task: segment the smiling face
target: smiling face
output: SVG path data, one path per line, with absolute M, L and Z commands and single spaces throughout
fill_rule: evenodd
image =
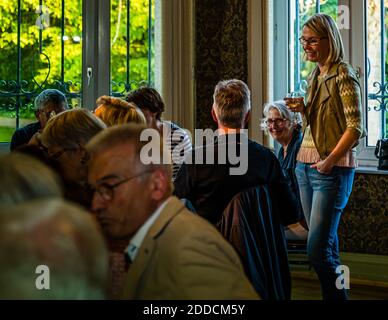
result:
M 306 43 L 302 44 L 306 55 L 306 59 L 309 61 L 318 63 L 324 65 L 329 55 L 330 48 L 329 45 L 329 41 L 327 37 L 322 37 L 317 34 L 309 28 L 305 26 L 302 31 L 302 38 Z
M 283 145 L 288 143 L 292 134 L 292 127 L 290 121 L 285 119 L 284 118 L 276 108 L 271 108 L 268 113 L 267 120 L 268 131 L 274 139 Z

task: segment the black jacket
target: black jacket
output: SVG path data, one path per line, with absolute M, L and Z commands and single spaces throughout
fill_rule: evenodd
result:
M 28 143 L 36 132 L 38 132 L 41 128 L 40 122 L 39 121 L 27 125 L 24 127 L 20 128 L 16 130 L 12 137 L 11 141 L 10 148 L 11 151 L 17 148 L 18 147 Z
M 223 211 L 234 196 L 243 190 L 260 185 L 268 185 L 272 202 L 280 216 L 280 220 L 283 225 L 294 223 L 300 220 L 297 201 L 283 174 L 278 160 L 270 150 L 247 138 L 241 140 L 240 134 L 230 134 L 223 136 L 219 136 L 215 143 L 194 149 L 190 157 L 192 164 L 183 163 L 174 182 L 175 189 L 174 193 L 179 198 L 185 198 L 192 203 L 198 214 L 214 224 L 220 221 Z M 246 160 L 247 166 L 247 172 L 242 175 L 230 175 L 230 169 L 239 165 L 233 165 L 228 157 L 225 164 L 219 164 L 222 153 L 228 154 L 232 150 L 237 149 L 237 155 Z M 214 154 L 214 164 L 205 164 L 206 156 L 209 152 Z M 201 157 L 204 164 L 197 164 Z M 247 155 L 243 156 L 245 150 Z
M 224 211 L 222 218 L 217 227 L 223 235 L 232 245 L 240 256 L 246 275 L 262 299 L 267 300 L 290 300 L 291 296 L 291 278 L 287 254 L 287 249 L 284 234 L 284 229 L 280 224 L 278 215 L 273 209 L 267 186 L 263 185 L 243 191 L 235 196 Z

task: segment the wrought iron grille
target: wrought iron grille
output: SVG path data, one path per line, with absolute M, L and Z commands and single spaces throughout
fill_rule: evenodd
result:
M 56 88 L 65 94 L 71 107 L 82 107 L 82 49 L 79 55 L 79 73 L 75 79 L 69 80 L 66 73 L 70 63 L 66 58 L 68 54 L 66 47 L 67 41 L 76 42 L 81 46 L 82 36 L 82 22 L 80 28 L 79 33 L 76 37 L 69 37 L 69 30 L 65 28 L 69 14 L 75 15 L 79 21 L 82 14 L 82 0 L 58 0 L 59 7 L 55 8 L 55 14 L 53 18 L 49 15 L 50 23 L 54 22 L 59 31 L 58 37 L 60 43 L 55 54 L 60 56 L 59 60 L 47 51 L 47 31 L 50 26 L 45 25 L 45 3 L 54 1 L 35 0 L 40 9 L 31 8 L 31 3 L 28 8 L 24 0 L 17 0 L 17 7 L 14 14 L 5 12 L 0 4 L 0 13 L 13 21 L 11 27 L 2 29 L 0 23 L 0 37 L 4 39 L 11 33 L 16 34 L 15 40 L 9 40 L 8 46 L 14 48 L 14 54 L 11 58 L 16 67 L 11 70 L 0 69 L 0 142 L 7 142 L 14 130 L 26 124 L 20 120 L 27 118 L 34 122 L 33 107 L 34 98 L 43 90 L 49 88 Z M 135 66 L 136 62 L 131 53 L 131 19 L 136 17 L 131 10 L 131 0 L 111 0 L 111 2 L 117 1 L 120 7 L 125 7 L 123 13 L 126 17 L 125 34 L 120 35 L 125 41 L 125 71 L 121 71 L 120 76 L 116 73 L 112 74 L 110 81 L 111 85 L 111 94 L 115 96 L 123 96 L 129 91 L 141 85 L 153 85 L 154 33 L 154 0 L 141 0 L 148 13 L 144 28 L 146 36 L 142 36 L 137 45 L 147 47 L 146 59 L 147 69 L 140 77 L 135 78 L 131 70 L 131 66 Z M 25 36 L 27 32 L 33 34 L 38 32 L 37 36 L 29 38 L 28 50 L 25 49 Z M 12 130 L 7 138 L 1 135 L 1 129 Z M 81 10 L 78 12 L 71 7 L 76 2 Z M 5 0 L 2 4 L 8 2 L 14 6 L 14 0 Z M 111 11 L 111 17 L 115 16 L 119 13 Z M 53 74 L 53 66 L 60 71 Z M 134 5 L 138 5 L 139 1 L 132 0 Z
M 119 24 L 123 16 L 125 16 L 127 22 L 125 25 L 125 33 L 120 36 L 126 39 L 133 39 L 134 46 L 141 44 L 147 49 L 147 70 L 146 78 L 140 79 L 137 76 L 131 75 L 131 60 L 135 60 L 137 57 L 132 57 L 130 43 L 130 41 L 127 41 L 125 57 L 125 74 L 119 81 L 115 78 L 119 78 L 112 69 L 111 83 L 110 81 L 111 89 L 111 94 L 114 96 L 121 97 L 125 96 L 127 92 L 144 85 L 153 86 L 154 84 L 153 69 L 154 53 L 154 12 L 155 0 L 142 0 L 144 4 L 147 4 L 147 8 L 148 13 L 146 26 L 143 26 L 147 32 L 145 37 L 140 39 L 135 39 L 131 38 L 131 4 L 136 2 L 136 0 L 113 0 L 112 3 L 118 5 L 115 9 L 117 16 L 117 20 L 115 21 L 111 18 L 112 27 L 115 28 L 115 23 Z M 115 42 L 114 39 L 111 39 L 112 44 Z M 111 30 L 111 34 L 113 34 L 113 30 Z
M 45 50 L 45 44 L 44 35 L 45 31 L 48 27 L 50 16 L 47 9 L 44 5 L 43 0 L 39 0 L 39 8 L 30 13 L 22 5 L 22 0 L 17 0 L 17 22 L 16 43 L 9 42 L 10 46 L 14 45 L 16 52 L 16 70 L 15 74 L 0 74 L 0 108 L 2 120 L 0 126 L 4 126 L 4 121 L 14 119 L 15 123 L 14 128 L 19 128 L 21 117 L 33 119 L 33 103 L 36 96 L 45 89 L 50 88 L 56 88 L 65 94 L 71 107 L 77 107 L 81 105 L 82 92 L 81 89 L 81 81 L 77 80 L 65 80 L 65 0 L 61 0 L 60 19 L 59 23 L 60 27 L 60 74 L 58 79 L 50 79 L 52 68 L 52 60 Z M 24 46 L 29 49 L 22 49 L 22 42 L 30 41 L 33 36 L 29 37 L 34 32 L 32 28 L 39 28 L 38 41 L 28 46 Z M 22 38 L 22 26 L 30 32 L 23 40 Z M 1 30 L 2 38 L 6 34 L 8 30 Z M 8 18 L 13 19 L 13 15 L 9 13 Z M 26 58 L 22 59 L 23 50 Z M 40 63 L 40 69 L 36 66 Z M 23 26 L 23 15 L 25 17 Z M 44 74 L 42 78 L 42 71 Z

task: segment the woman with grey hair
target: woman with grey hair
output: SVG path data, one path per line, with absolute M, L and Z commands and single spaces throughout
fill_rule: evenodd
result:
M 280 101 L 271 102 L 264 105 L 264 110 L 263 112 L 265 117 L 262 121 L 261 128 L 271 135 L 281 146 L 277 154 L 277 157 L 280 163 L 283 172 L 288 181 L 290 187 L 298 200 L 298 205 L 300 209 L 301 219 L 303 215 L 302 207 L 300 201 L 300 196 L 299 189 L 295 173 L 296 161 L 296 157 L 300 148 L 302 140 L 301 126 L 302 120 L 300 113 L 294 113 L 290 111 L 283 100 L 278 100 Z

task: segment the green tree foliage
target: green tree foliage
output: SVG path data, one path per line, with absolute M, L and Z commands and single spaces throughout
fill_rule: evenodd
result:
M 148 43 L 149 21 L 149 0 L 142 0 L 130 1 L 130 24 L 127 23 L 127 4 L 126 0 L 111 0 L 111 66 L 112 80 L 116 82 L 126 82 L 126 74 L 128 66 L 129 68 L 129 80 L 138 82 L 145 81 L 152 83 L 154 79 L 148 79 L 148 54 L 149 48 Z M 129 26 L 130 51 L 129 66 L 127 60 L 127 26 Z M 151 32 L 153 32 L 153 17 L 152 15 L 151 20 Z M 151 48 L 153 57 L 153 46 Z M 151 37 L 153 40 L 153 33 Z
M 49 26 L 40 31 L 37 25 L 39 15 L 36 11 L 39 6 L 39 0 L 21 0 L 21 15 L 22 19 L 20 43 L 21 49 L 21 78 L 29 84 L 23 88 L 28 91 L 40 90 L 40 84 L 43 88 L 55 87 L 55 81 L 61 81 L 61 40 L 62 0 L 43 0 L 43 12 L 48 8 L 49 20 Z M 71 81 L 74 85 L 67 89 L 72 92 L 77 92 L 81 89 L 80 85 L 82 77 L 82 0 L 65 0 L 64 29 L 64 82 Z M 149 0 L 130 1 L 130 81 L 148 80 L 148 10 Z M 1 0 L 0 7 L 0 80 L 17 80 L 18 40 L 17 36 L 18 20 L 18 9 L 16 0 Z M 128 66 L 126 62 L 127 42 L 127 25 L 126 0 L 111 0 L 111 72 L 113 82 L 126 81 L 126 71 Z M 40 43 L 40 33 L 43 41 Z M 5 101 L 0 101 L 3 106 Z
M 20 42 L 21 46 L 21 78 L 29 83 L 29 91 L 39 89 L 35 81 L 40 85 L 44 84 L 46 77 L 48 77 L 46 87 L 56 80 L 61 80 L 61 27 L 62 9 L 60 0 L 45 0 L 43 10 L 48 10 L 49 24 L 42 32 L 41 53 L 39 40 L 40 30 L 37 25 L 40 14 L 36 12 L 39 7 L 39 0 L 21 0 L 21 17 L 22 17 Z M 65 36 L 69 39 L 65 41 L 64 80 L 81 81 L 82 46 L 81 42 L 77 40 L 77 36 L 81 40 L 82 32 L 82 5 L 81 0 L 66 0 L 65 5 Z M 0 60 L 8 62 L 0 65 L 0 74 L 2 80 L 16 80 L 17 74 L 17 31 L 18 23 L 17 18 L 18 8 L 14 0 L 2 0 L 0 4 L 0 28 L 1 32 L 0 41 Z M 42 22 L 48 22 L 48 20 L 42 20 Z

